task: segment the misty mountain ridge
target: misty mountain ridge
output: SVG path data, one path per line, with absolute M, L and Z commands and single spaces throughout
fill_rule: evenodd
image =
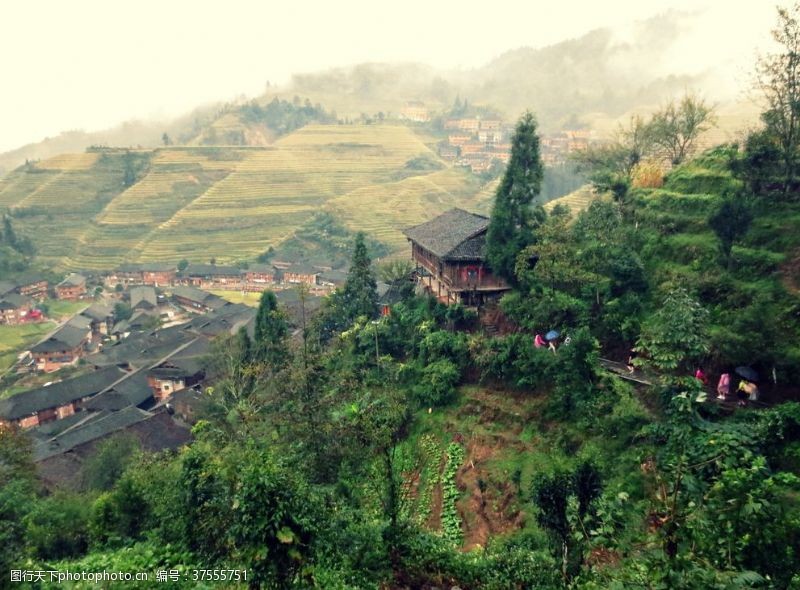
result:
M 524 47 L 507 51 L 483 66 L 474 69 L 447 71 L 419 63 L 365 63 L 318 72 L 296 74 L 286 86 L 269 89 L 255 101 L 263 106 L 276 97 L 288 100 L 300 96 L 342 117 L 373 116 L 379 112 L 392 116 L 409 100 L 423 101 L 431 110 L 446 111 L 457 97 L 494 110 L 507 120 L 515 120 L 526 108 L 535 112 L 544 132 L 560 129 L 565 123 L 592 126 L 596 120 L 618 119 L 630 111 L 651 107 L 688 90 L 706 91 L 709 75 L 670 73 L 665 65 L 679 25 L 681 14 L 670 12 L 658 18 L 637 23 L 623 39 L 610 28 L 597 29 L 579 37 L 540 48 Z M 71 131 L 0 154 L 0 176 L 28 160 L 43 159 L 60 153 L 80 151 L 92 145 L 155 147 L 162 144 L 162 134 L 167 133 L 173 142 L 191 145 L 213 144 L 264 145 L 275 139 L 268 129 L 239 118 L 235 108 L 245 101 L 239 100 L 234 103 L 220 103 L 201 107 L 182 117 L 169 121 L 129 121 L 111 129 L 91 132 Z

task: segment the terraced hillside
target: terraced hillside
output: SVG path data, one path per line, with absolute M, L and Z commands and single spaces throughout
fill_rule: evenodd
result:
M 588 184 L 567 195 L 550 201 L 543 206 L 548 212 L 558 204 L 568 206 L 572 214 L 576 214 L 581 211 L 587 208 L 593 200 L 601 198 L 593 192 Z
M 454 206 L 477 208 L 490 196 L 473 176 L 461 170 L 412 171 L 405 168 L 406 162 L 420 156 L 437 159 L 420 136 L 408 127 L 396 125 L 309 125 L 266 147 L 168 147 L 147 152 L 147 165 L 133 185 L 124 187 L 124 151 L 70 154 L 21 168 L 0 181 L 0 210 L 11 210 L 16 228 L 34 241 L 41 259 L 57 267 L 72 269 L 108 268 L 124 261 L 176 261 L 182 258 L 203 262 L 214 256 L 220 263 L 252 258 L 288 237 L 317 210 L 329 210 L 352 229 L 366 230 L 395 249 L 405 246 L 400 230 Z
M 124 152 L 109 152 L 101 154 L 95 153 L 61 156 L 41 162 L 35 166 L 25 166 L 11 173 L 0 182 L 0 209 L 10 208 L 14 216 L 14 225 L 17 231 L 30 237 L 36 245 L 39 258 L 46 263 L 60 266 L 65 256 L 78 250 L 83 236 L 93 219 L 124 190 Z

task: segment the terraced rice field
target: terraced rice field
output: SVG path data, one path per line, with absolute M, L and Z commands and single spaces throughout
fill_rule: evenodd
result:
M 49 170 L 87 170 L 93 167 L 100 155 L 98 152 L 85 152 L 81 153 L 64 154 L 52 157 L 41 162 L 37 163 L 37 168 Z
M 174 215 L 155 232 L 141 249 L 139 260 L 174 260 L 177 254 L 190 258 L 200 252 L 206 256 L 228 261 L 240 258 L 251 258 L 288 237 L 316 211 L 323 208 L 342 213 L 342 207 L 332 203 L 352 200 L 351 208 L 361 209 L 362 217 L 377 217 L 387 211 L 386 207 L 369 210 L 377 199 L 361 198 L 366 194 L 385 195 L 388 178 L 413 157 L 431 152 L 408 128 L 397 126 L 352 126 L 318 125 L 306 127 L 280 140 L 271 148 L 238 150 L 240 159 L 234 162 L 232 172 Z M 382 222 L 398 228 L 406 224 L 401 211 L 391 210 Z M 354 229 L 370 229 L 353 222 L 357 216 L 352 215 L 344 221 Z
M 17 231 L 31 238 L 37 249 L 37 255 L 42 261 L 57 267 L 61 267 L 67 255 L 76 252 L 81 237 L 91 221 L 123 188 L 122 153 L 94 157 L 95 161 L 91 168 L 83 168 L 87 160 L 59 158 L 65 168 L 61 170 L 44 170 L 38 165 L 33 169 L 22 168 L 12 173 L 0 183 L 0 208 L 9 208 L 14 216 L 14 226 Z M 70 161 L 76 165 L 70 168 L 66 167 Z
M 360 188 L 347 193 L 328 202 L 326 208 L 330 210 L 350 228 L 365 232 L 388 245 L 392 250 L 403 248 L 407 242 L 401 231 L 456 206 L 470 210 L 481 210 L 479 199 L 475 198 L 479 187 L 474 176 L 462 169 L 450 168 L 426 175 L 408 178 L 401 181 Z
M 595 200 L 602 198 L 594 193 L 589 185 L 586 185 L 569 194 L 554 200 L 548 202 L 543 206 L 547 211 L 551 211 L 557 204 L 565 205 L 569 207 L 571 213 L 574 215 L 585 209 Z
M 447 168 L 397 180 L 397 174 L 412 157 L 436 157 L 412 128 L 396 125 L 309 125 L 266 147 L 213 146 L 169 147 L 148 152 L 149 162 L 136 184 L 123 187 L 124 155 L 122 151 L 58 156 L 36 165 L 36 170 L 21 168 L 0 181 L 0 210 L 8 208 L 16 212 L 14 225 L 35 242 L 40 257 L 55 267 L 66 269 L 93 269 L 113 267 L 124 261 L 206 261 L 213 256 L 221 263 L 253 258 L 271 246 L 276 246 L 319 210 L 330 210 L 353 230 L 365 230 L 398 251 L 406 246 L 401 230 L 454 206 L 481 210 L 495 190 L 483 191 L 477 179 L 463 170 Z

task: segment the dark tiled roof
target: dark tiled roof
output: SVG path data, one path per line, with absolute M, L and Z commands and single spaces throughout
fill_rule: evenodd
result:
M 92 420 L 69 430 L 47 441 L 37 444 L 34 450 L 34 461 L 40 461 L 67 452 L 74 448 L 126 428 L 152 417 L 152 414 L 134 407 L 128 407 L 118 411 L 109 413 L 96 420 Z
M 454 208 L 429 221 L 405 230 L 404 234 L 411 240 L 440 258 L 448 260 L 459 260 L 480 259 L 483 255 L 482 241 L 474 239 L 485 233 L 488 227 L 489 219 L 483 216 L 471 213 L 458 208 Z
M 135 310 L 127 322 L 131 330 L 141 330 L 148 326 L 153 326 L 153 318 L 160 316 L 157 308 L 149 308 L 144 304 L 140 304 L 139 308 Z
M 262 264 L 250 264 L 248 268 L 243 272 L 263 273 L 268 274 L 272 274 L 275 272 L 275 268 L 269 264 Z
M 136 308 L 140 304 L 145 304 L 145 306 L 156 307 L 157 303 L 157 299 L 155 289 L 150 286 L 140 286 L 130 288 L 130 304 L 132 308 Z
M 113 309 L 109 306 L 104 305 L 96 302 L 91 305 L 80 314 L 90 318 L 95 321 L 104 321 L 113 315 Z
M 56 436 L 77 425 L 102 416 L 96 413 L 83 411 L 79 411 L 62 419 L 51 421 L 25 431 L 38 441 L 45 441 Z
M 74 316 L 68 320 L 67 325 L 78 328 L 85 331 L 84 333 L 88 332 L 91 326 L 92 320 L 90 317 L 85 316 L 80 314 Z
M 228 303 L 227 301 L 215 295 L 191 286 L 175 286 L 172 290 L 173 296 L 178 296 L 214 309 L 222 307 Z
M 86 339 L 89 331 L 69 324 L 65 324 L 52 335 L 38 343 L 29 350 L 32 352 L 56 352 L 64 350 L 71 350 L 77 347 Z
M 45 277 L 35 272 L 23 274 L 16 278 L 16 282 L 17 286 L 22 287 L 36 284 L 42 282 L 46 282 Z
M 90 410 L 107 410 L 116 411 L 131 406 L 139 406 L 152 398 L 153 393 L 147 382 L 146 370 L 139 370 L 86 402 L 85 407 Z
M 139 265 L 140 269 L 145 272 L 168 272 L 177 270 L 177 265 L 172 263 L 143 263 Z
M 0 401 L 0 416 L 9 420 L 15 420 L 45 409 L 57 407 L 76 400 L 93 395 L 106 388 L 116 381 L 124 377 L 124 373 L 116 367 L 110 367 L 40 388 L 20 393 Z
M 9 281 L 0 281 L 0 295 L 6 294 L 11 292 L 15 290 L 17 286 L 16 283 Z
M 308 264 L 297 263 L 291 265 L 282 272 L 289 273 L 305 275 L 318 275 L 322 272 L 320 270 Z
M 72 273 L 63 280 L 58 286 L 78 286 L 86 284 L 86 277 L 76 273 Z
M 225 332 L 233 333 L 241 326 L 246 325 L 252 321 L 256 313 L 256 309 L 244 304 L 237 304 L 229 303 L 223 307 L 214 310 L 204 315 L 193 318 L 189 323 L 190 328 L 197 333 L 210 337 Z
M 184 330 L 182 325 L 152 332 L 144 332 L 131 334 L 127 339 L 103 348 L 102 352 L 90 356 L 85 359 L 97 366 L 104 366 L 122 364 L 129 364 L 135 367 L 139 368 L 158 361 L 196 337 Z
M 176 270 L 176 265 L 171 263 L 126 263 L 119 266 L 117 270 L 120 272 L 167 272 Z
M 131 331 L 131 327 L 130 323 L 126 320 L 122 320 L 113 325 L 111 333 L 114 334 L 123 334 L 127 332 Z
M 486 234 L 482 233 L 464 241 L 454 248 L 447 257 L 450 260 L 474 260 L 478 259 L 482 260 L 485 256 L 485 248 Z
M 393 305 L 401 301 L 402 301 L 402 288 L 401 290 L 402 281 L 395 281 L 392 283 L 387 285 L 387 288 L 381 293 L 381 285 L 386 285 L 386 283 L 378 283 L 378 291 L 379 297 L 378 301 L 379 305 Z
M 13 293 L 7 293 L 7 294 L 0 296 L 0 309 L 17 309 L 26 305 L 30 304 L 31 300 L 29 298 Z
M 331 283 L 335 285 L 339 285 L 344 284 L 348 274 L 347 270 L 339 269 L 334 269 L 336 270 L 331 270 L 320 273 L 319 277 L 321 281 Z
M 209 276 L 237 276 L 241 275 L 243 271 L 239 268 L 228 266 L 222 266 L 207 264 L 191 264 L 180 273 L 184 276 L 196 276 L 200 277 Z
M 176 359 L 186 359 L 205 358 L 210 352 L 211 347 L 210 343 L 207 339 L 199 338 L 193 342 L 182 348 L 170 357 L 171 360 Z
M 132 405 L 124 395 L 113 390 L 101 393 L 95 396 L 84 404 L 84 408 L 88 411 L 92 412 L 103 411 L 118 411 Z
M 204 372 L 204 363 L 202 358 L 191 358 L 175 359 L 171 358 L 158 366 L 147 371 L 147 374 L 162 378 L 174 378 L 193 377 Z

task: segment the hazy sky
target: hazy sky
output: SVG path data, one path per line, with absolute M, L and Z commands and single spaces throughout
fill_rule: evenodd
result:
M 0 93 L 0 152 L 69 129 L 98 130 L 131 118 L 162 118 L 178 114 L 204 103 L 263 92 L 266 81 L 285 82 L 294 73 L 369 61 L 419 61 L 443 68 L 467 68 L 481 65 L 504 51 L 522 46 L 541 47 L 604 26 L 616 26 L 622 39 L 635 21 L 671 10 L 687 11 L 686 28 L 665 67 L 681 72 L 716 66 L 726 79 L 744 77 L 754 61 L 756 46 L 767 47 L 768 32 L 774 21 L 774 3 L 762 0 L 495 0 L 491 1 L 409 0 L 394 2 L 348 0 L 191 2 L 179 0 L 139 0 L 125 3 L 103 0 L 3 2 L 0 8 L 0 53 L 2 57 Z

